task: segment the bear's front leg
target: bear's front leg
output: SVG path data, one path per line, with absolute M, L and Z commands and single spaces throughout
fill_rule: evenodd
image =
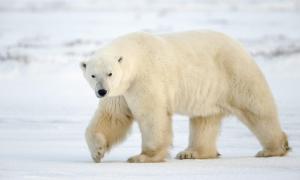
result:
M 142 115 L 136 118 L 141 132 L 142 138 L 142 150 L 141 154 L 128 158 L 128 162 L 133 163 L 144 163 L 159 162 L 163 162 L 168 152 L 168 149 L 171 144 L 172 134 L 171 121 L 171 117 L 167 113 L 167 111 L 162 111 L 158 112 L 154 112 L 142 113 Z
M 106 141 L 104 135 L 100 132 L 96 132 L 93 128 L 89 127 L 86 130 L 85 134 L 86 140 L 87 143 L 91 154 L 91 156 L 94 161 L 94 162 L 99 163 L 103 157 L 106 151 L 107 147 Z
M 88 146 L 91 153 L 92 158 L 96 163 L 100 162 L 106 152 L 111 149 L 112 146 L 117 143 L 122 141 L 126 136 L 129 131 L 133 121 L 132 115 L 124 98 L 125 97 L 113 97 L 104 99 L 100 102 L 99 106 L 86 131 L 85 135 Z

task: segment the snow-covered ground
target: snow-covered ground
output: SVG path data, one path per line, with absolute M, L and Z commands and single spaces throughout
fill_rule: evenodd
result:
M 300 3 L 295 0 L 268 0 L 264 1 L 252 0 L 239 1 L 233 0 L 226 1 L 216 0 L 173 0 L 156 1 L 138 0 L 125 1 L 65 0 L 0 0 L 0 179 L 153 179 L 296 179 L 300 178 L 300 49 Z M 100 164 L 93 163 L 84 140 L 84 131 L 97 105 L 97 99 L 82 77 L 78 63 L 93 53 L 95 49 L 116 36 L 129 32 L 142 30 L 157 33 L 178 31 L 190 29 L 211 29 L 224 32 L 240 40 L 252 54 L 263 71 L 272 89 L 278 105 L 282 126 L 289 136 L 290 142 L 293 149 L 287 157 L 263 158 L 253 158 L 254 154 L 261 148 L 257 141 L 247 128 L 233 117 L 225 119 L 218 144 L 221 158 L 212 160 L 175 160 L 173 156 L 187 145 L 188 127 L 187 116 L 174 116 L 174 146 L 171 150 L 171 156 L 166 163 L 146 164 L 129 164 L 124 161 L 130 156 L 140 152 L 140 132 L 135 125 L 131 134 L 126 141 L 112 150 Z

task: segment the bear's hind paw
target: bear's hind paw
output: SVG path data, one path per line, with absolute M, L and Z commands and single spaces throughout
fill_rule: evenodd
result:
M 266 157 L 279 156 L 283 156 L 287 154 L 288 150 L 285 150 L 279 149 L 277 150 L 263 150 L 259 151 L 256 155 L 256 157 Z

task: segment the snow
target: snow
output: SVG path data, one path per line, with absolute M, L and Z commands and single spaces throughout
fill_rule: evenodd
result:
M 300 179 L 300 83 L 300 42 L 300 21 L 299 2 L 295 0 L 280 1 L 276 0 L 258 1 L 254 0 L 236 1 L 203 0 L 199 1 L 190 0 L 160 1 L 132 0 L 127 3 L 119 1 L 87 1 L 47 0 L 43 1 L 33 0 L 0 0 L 0 134 L 0 179 L 168 179 Z M 125 142 L 117 146 L 103 159 L 103 163 L 97 164 L 92 162 L 84 138 L 84 131 L 97 105 L 97 101 L 93 92 L 83 78 L 78 63 L 92 54 L 95 49 L 116 36 L 129 32 L 142 30 L 157 33 L 180 31 L 191 29 L 212 29 L 229 34 L 242 42 L 254 57 L 266 76 L 277 102 L 282 126 L 289 136 L 289 140 L 293 149 L 287 157 L 259 158 L 252 157 L 261 148 L 258 142 L 248 129 L 234 117 L 225 118 L 218 143 L 219 150 L 222 155 L 219 159 L 207 160 L 175 160 L 174 155 L 187 146 L 188 128 L 188 117 L 174 115 L 174 144 L 166 163 L 141 164 L 130 164 L 125 162 L 128 157 L 139 153 L 141 140 L 138 128 L 135 124 L 131 134 Z

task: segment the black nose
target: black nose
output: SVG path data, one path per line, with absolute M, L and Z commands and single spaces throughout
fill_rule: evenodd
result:
M 101 96 L 105 96 L 107 92 L 105 89 L 100 89 L 99 91 L 98 89 L 98 94 Z

